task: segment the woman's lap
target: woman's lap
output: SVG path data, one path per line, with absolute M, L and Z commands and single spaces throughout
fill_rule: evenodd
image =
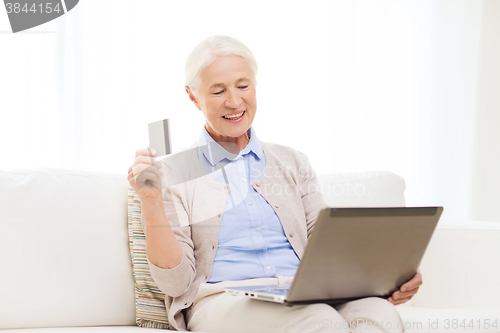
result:
M 289 306 L 281 304 L 256 300 L 232 295 L 225 293 L 217 293 L 202 298 L 193 305 L 188 312 L 187 317 L 188 329 L 193 331 L 214 332 L 247 332 L 251 333 L 262 332 L 358 332 L 402 332 L 401 328 L 397 329 L 400 318 L 396 310 L 392 304 L 383 299 L 377 298 L 370 298 L 349 302 L 335 308 L 321 303 L 307 305 Z M 389 325 L 393 329 L 388 329 Z
M 303 327 L 312 325 L 320 326 L 320 318 L 327 318 L 336 321 L 344 321 L 335 309 L 325 304 L 300 305 L 291 307 L 281 304 L 256 300 L 232 295 L 225 293 L 221 293 L 206 297 L 193 306 L 188 315 L 188 329 L 194 331 L 217 332 L 249 332 L 253 333 L 262 332 L 300 332 Z M 310 332 L 321 332 L 317 329 L 312 328 L 303 331 Z M 339 332 L 349 332 L 347 329 Z

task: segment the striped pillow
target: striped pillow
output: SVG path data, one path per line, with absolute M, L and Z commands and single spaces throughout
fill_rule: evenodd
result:
M 151 276 L 146 255 L 146 241 L 141 222 L 141 202 L 139 197 L 133 188 L 129 186 L 128 193 L 128 223 L 129 243 L 135 282 L 136 316 L 136 322 L 138 326 L 142 327 L 166 329 L 170 329 L 164 302 L 165 296 L 157 286 Z

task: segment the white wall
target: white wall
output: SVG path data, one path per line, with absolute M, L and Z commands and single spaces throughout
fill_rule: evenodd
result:
M 482 3 L 481 42 L 479 62 L 478 97 L 475 107 L 476 111 L 473 145 L 474 144 L 472 171 L 472 191 L 470 192 L 471 214 L 472 219 L 491 221 L 500 221 L 500 97 L 500 1 L 487 0 Z
M 0 92 L 0 110 L 3 120 L 0 124 L 0 169 L 47 166 L 125 173 L 132 162 L 135 150 L 147 145 L 147 122 L 171 117 L 173 148 L 178 149 L 195 140 L 203 125 L 203 117 L 189 101 L 183 89 L 185 59 L 196 44 L 211 34 L 227 34 L 240 39 L 252 49 L 259 63 L 258 86 L 258 114 L 253 125 L 261 139 L 291 145 L 307 154 L 318 173 L 385 169 L 400 174 L 407 182 L 407 205 L 445 205 L 444 220 L 477 218 L 500 221 L 500 217 L 490 205 L 498 203 L 499 176 L 494 172 L 500 165 L 494 142 L 500 139 L 495 131 L 498 120 L 498 68 L 497 64 L 500 10 L 494 0 L 426 0 L 292 1 L 227 1 L 85 0 L 66 16 L 21 34 L 0 33 Z M 0 10 L 0 30 L 9 30 L 7 18 Z M 490 132 L 482 131 L 489 124 Z

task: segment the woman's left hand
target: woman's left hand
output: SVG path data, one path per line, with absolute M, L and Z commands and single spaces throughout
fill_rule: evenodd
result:
M 403 304 L 411 299 L 417 292 L 419 288 L 422 283 L 422 276 L 419 269 L 413 278 L 401 286 L 399 290 L 393 293 L 391 297 L 389 297 L 388 301 L 395 305 Z

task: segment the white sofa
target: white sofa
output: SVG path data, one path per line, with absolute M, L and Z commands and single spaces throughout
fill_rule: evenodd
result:
M 18 332 L 30 332 L 116 331 L 147 329 L 135 326 L 135 307 L 134 284 L 129 248 L 127 226 L 127 176 L 56 169 L 34 169 L 28 170 L 0 171 L 0 327 L 5 333 Z M 500 223 L 469 222 L 455 225 L 439 225 L 421 265 L 424 283 L 411 304 L 397 307 L 409 332 L 500 332 Z M 322 190 L 328 203 L 337 207 L 360 206 L 404 206 L 405 183 L 401 177 L 387 172 L 369 172 L 360 174 L 319 175 Z M 496 319 L 498 328 L 492 327 Z M 468 327 L 462 328 L 464 320 Z

